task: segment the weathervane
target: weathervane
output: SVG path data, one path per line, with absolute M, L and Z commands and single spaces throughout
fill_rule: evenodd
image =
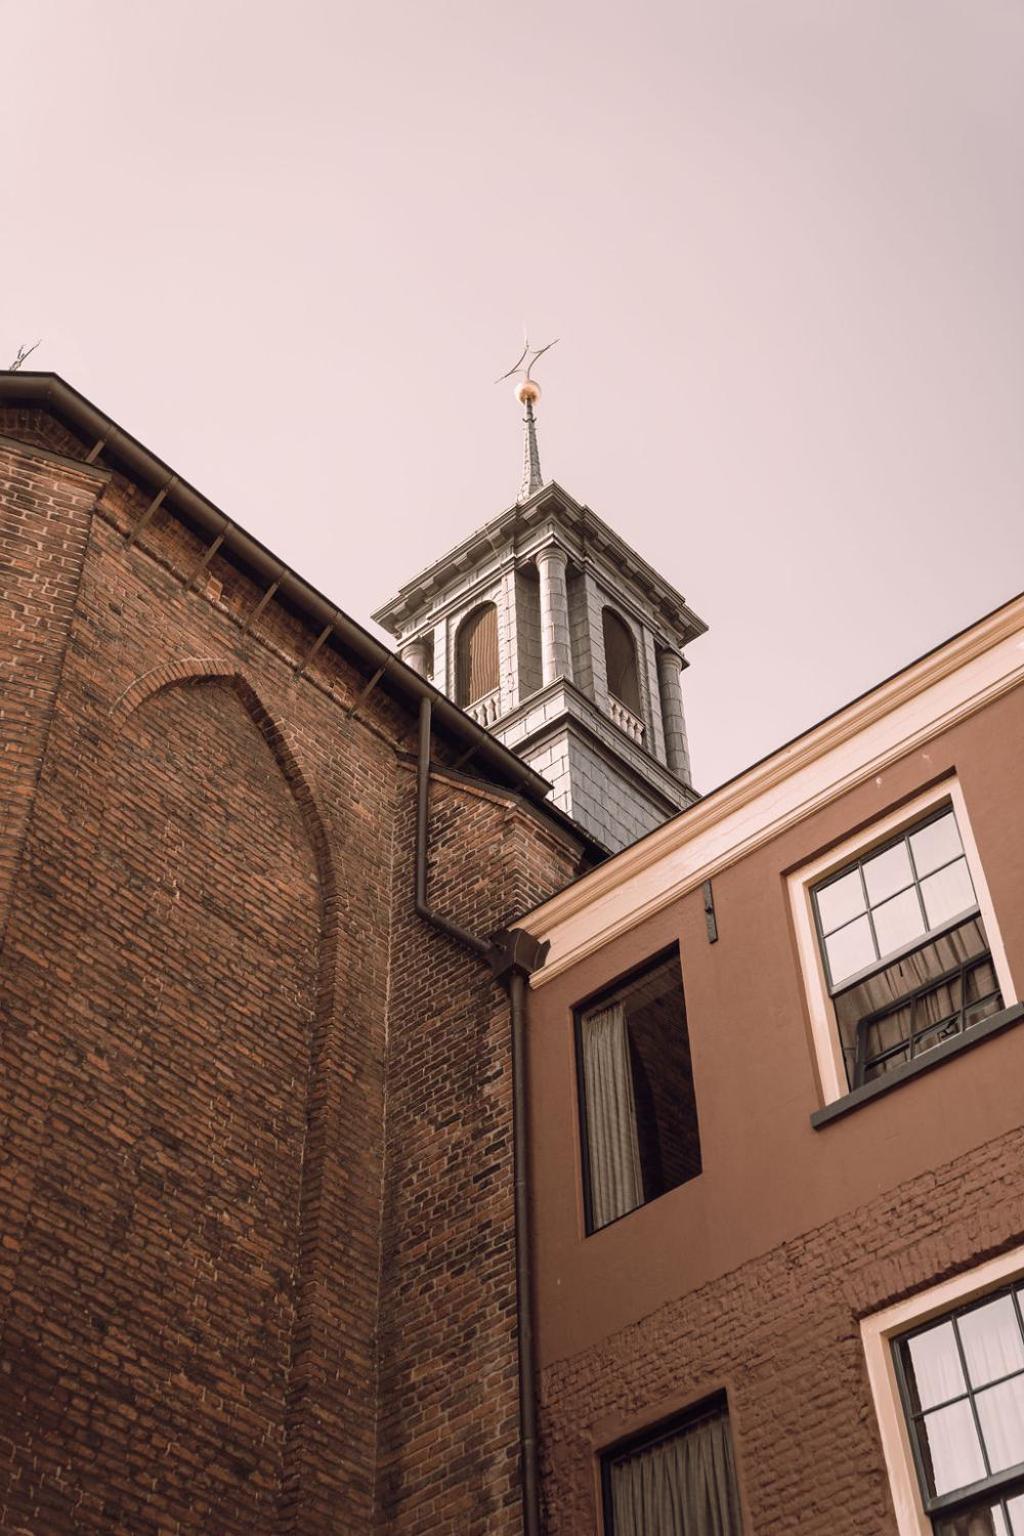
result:
M 540 386 L 531 378 L 531 372 L 538 359 L 557 342 L 558 338 L 538 349 L 531 349 L 527 338 L 523 350 L 513 367 L 494 382 L 499 383 L 522 374 L 521 382 L 516 385 L 515 396 L 525 408 L 524 425 L 524 463 L 523 478 L 517 502 L 521 504 L 543 486 L 537 440 L 534 406 L 541 396 Z
M 38 339 L 35 343 L 27 347 L 23 344 L 19 346 L 18 351 L 7 371 L 12 372 L 18 371 L 27 359 L 38 347 L 42 343 Z

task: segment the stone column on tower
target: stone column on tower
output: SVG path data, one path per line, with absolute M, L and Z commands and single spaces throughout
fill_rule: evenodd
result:
M 688 750 L 685 727 L 680 679 L 683 663 L 681 656 L 674 650 L 658 650 L 658 677 L 668 766 L 682 779 L 688 780 L 689 771 Z
M 402 648 L 400 653 L 401 659 L 412 671 L 425 678 L 430 676 L 431 664 L 433 660 L 433 644 L 431 639 L 423 637 L 415 639 Z
M 537 552 L 536 561 L 539 573 L 539 593 L 542 661 L 542 684 L 546 686 L 560 677 L 572 678 L 571 643 L 566 576 L 567 555 L 558 545 L 549 544 Z

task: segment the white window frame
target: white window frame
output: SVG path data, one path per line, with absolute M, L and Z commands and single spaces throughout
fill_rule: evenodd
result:
M 1002 940 L 959 780 L 947 778 L 788 877 L 789 896 L 823 1102 L 827 1105 L 847 1096 L 850 1090 L 813 913 L 812 889 L 823 880 L 922 819 L 946 802 L 953 807 L 1004 1005 L 1009 1007 L 1018 997 Z
M 883 1311 L 861 1320 L 861 1335 L 867 1369 L 900 1536 L 934 1536 L 934 1528 L 924 1509 L 910 1441 L 910 1434 L 896 1376 L 892 1346 L 893 1338 L 1024 1276 L 1024 1247 L 1018 1247 L 979 1267 L 919 1293 Z

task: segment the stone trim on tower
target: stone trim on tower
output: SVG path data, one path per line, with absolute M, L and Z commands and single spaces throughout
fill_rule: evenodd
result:
M 433 646 L 429 637 L 420 637 L 404 646 L 400 653 L 402 661 L 413 671 L 425 678 L 431 677 L 434 659 Z
M 466 701 L 467 711 L 553 783 L 553 801 L 608 847 L 621 848 L 692 802 L 680 690 L 662 679 L 661 653 L 676 654 L 705 627 L 680 596 L 606 525 L 552 484 L 496 519 L 407 586 L 376 615 L 397 636 L 404 655 L 416 640 L 434 644 L 434 684 L 456 698 L 455 641 L 464 620 L 484 602 L 497 605 L 500 682 L 486 700 Z M 603 629 L 606 610 L 629 633 L 635 657 L 636 687 L 627 699 L 611 697 Z
M 572 664 L 566 577 L 567 555 L 557 544 L 550 544 L 537 552 L 536 561 L 540 576 L 540 608 L 542 681 L 545 686 L 560 677 L 572 677 Z
M 662 718 L 664 726 L 666 756 L 669 767 L 681 777 L 689 777 L 689 758 L 683 710 L 681 683 L 682 657 L 674 650 L 662 649 L 657 652 L 657 666 Z

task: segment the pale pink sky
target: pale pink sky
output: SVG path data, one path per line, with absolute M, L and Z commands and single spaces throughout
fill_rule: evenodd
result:
M 434 0 L 379 4 L 205 0 L 1 0 L 4 236 L 0 250 L 0 364 L 41 334 L 33 365 L 58 371 L 361 621 L 407 577 L 514 500 L 520 468 L 519 412 L 508 388 L 490 383 L 515 357 L 524 321 L 537 339 L 564 338 L 541 368 L 543 469 L 620 530 L 710 622 L 685 678 L 697 787 L 709 788 L 1024 586 L 1024 3 L 1014 0 Z

